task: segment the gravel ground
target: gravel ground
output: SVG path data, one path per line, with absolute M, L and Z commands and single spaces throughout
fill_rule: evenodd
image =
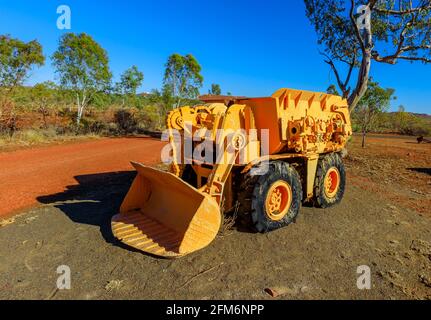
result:
M 153 257 L 129 249 L 115 240 L 110 232 L 110 217 L 116 213 L 135 173 L 126 171 L 78 177 L 80 184 L 60 193 L 37 198 L 41 205 L 3 222 L 0 231 L 0 299 L 7 299 L 431 299 L 431 214 L 410 206 L 408 202 L 397 202 L 378 189 L 363 186 L 364 180 L 355 170 L 355 161 L 348 160 L 348 187 L 344 201 L 337 207 L 325 210 L 304 207 L 296 224 L 269 234 L 263 235 L 235 229 L 224 232 L 206 249 L 178 260 L 166 260 Z M 57 267 L 66 264 L 71 270 L 71 290 L 56 290 Z M 372 290 L 358 290 L 357 285 L 357 268 L 363 265 L 370 266 Z M 273 298 L 265 292 L 266 287 L 277 291 L 282 295 Z M 416 194 L 417 199 L 430 198 L 425 189 L 425 194 Z M 425 171 L 423 179 L 430 179 Z M 357 151 L 353 150 L 352 157 L 357 156 Z

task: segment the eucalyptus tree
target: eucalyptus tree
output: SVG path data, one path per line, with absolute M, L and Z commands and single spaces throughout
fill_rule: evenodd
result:
M 334 74 L 343 97 L 348 99 L 351 112 L 355 109 L 368 88 L 368 82 L 372 62 L 391 64 L 395 64 L 401 60 L 413 62 L 431 63 L 431 0 L 390 0 L 386 1 L 372 0 L 304 0 L 306 7 L 306 14 L 315 29 L 325 60 L 332 70 Z M 356 77 L 356 81 L 352 78 Z
M 112 74 L 109 68 L 109 60 L 107 52 L 89 35 L 83 33 L 79 34 L 69 33 L 65 33 L 60 39 L 59 47 L 52 57 L 53 64 L 59 77 L 61 86 L 66 89 L 74 92 L 78 111 L 76 121 L 79 125 L 85 109 L 91 102 L 96 93 L 105 91 L 109 89 L 112 77 Z

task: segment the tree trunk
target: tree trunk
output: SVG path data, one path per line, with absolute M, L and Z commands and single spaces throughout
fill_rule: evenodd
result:
M 40 108 L 42 114 L 44 126 L 45 129 L 48 129 L 48 125 L 47 120 L 48 112 L 46 107 L 44 106 L 42 106 L 41 109 Z
M 366 136 L 366 130 L 363 130 L 362 135 L 362 148 L 365 148 Z
M 178 99 L 175 105 L 175 109 L 179 108 L 180 107 L 181 99 L 179 96 Z
M 348 99 L 349 107 L 350 112 L 353 113 L 358 104 L 366 92 L 368 88 L 368 84 L 371 66 L 372 57 L 373 39 L 371 27 L 370 24 L 370 29 L 364 29 L 363 34 L 362 59 L 361 65 L 358 76 L 358 80 L 356 86 L 354 90 Z
M 361 67 L 358 78 L 358 82 L 356 88 L 348 99 L 350 112 L 352 113 L 357 106 L 360 101 L 365 94 L 368 88 L 368 83 L 371 65 L 371 50 L 364 55 L 362 60 Z
M 82 101 L 80 101 L 78 93 L 78 108 L 77 123 L 78 127 L 79 127 L 82 117 L 84 113 L 84 110 L 90 99 L 90 96 L 87 96 L 87 94 L 85 91 L 82 98 Z
M 77 95 L 77 120 L 76 118 L 77 127 L 79 128 L 80 123 L 81 119 L 80 113 L 81 107 L 81 103 L 80 98 L 78 93 Z
M 360 70 L 358 75 L 358 79 L 356 87 L 348 99 L 350 112 L 352 113 L 366 92 L 368 88 L 368 84 L 371 66 L 372 56 L 372 37 L 371 30 L 365 30 L 365 50 L 363 51 L 363 55 Z

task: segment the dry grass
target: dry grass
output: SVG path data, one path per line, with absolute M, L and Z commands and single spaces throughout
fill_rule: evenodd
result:
M 16 134 L 11 137 L 7 135 L 0 135 L 0 151 L 9 151 L 29 147 L 49 144 L 52 143 L 61 143 L 70 141 L 92 139 L 96 139 L 100 137 L 94 134 L 80 135 L 58 135 L 54 129 L 40 130 L 36 130 L 30 129 L 17 132 Z
M 223 222 L 219 232 L 219 236 L 221 237 L 228 236 L 232 234 L 236 221 L 238 217 L 240 204 L 239 202 L 236 202 L 234 208 L 230 209 L 228 213 L 225 214 L 225 210 L 224 199 L 223 202 L 221 206 L 221 214 L 223 218 Z

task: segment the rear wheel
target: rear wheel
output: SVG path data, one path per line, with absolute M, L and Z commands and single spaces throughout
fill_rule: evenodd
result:
M 268 172 L 258 176 L 252 176 L 248 174 L 245 178 L 242 189 L 242 210 L 249 214 L 249 219 L 258 232 L 264 233 L 285 227 L 295 221 L 300 209 L 302 198 L 302 188 L 300 178 L 298 172 L 287 163 L 275 161 L 270 163 Z
M 319 161 L 315 183 L 315 203 L 317 207 L 324 208 L 328 208 L 338 204 L 342 201 L 345 192 L 346 180 L 346 176 L 344 164 L 340 155 L 335 153 L 333 154 L 326 155 L 319 160 Z

